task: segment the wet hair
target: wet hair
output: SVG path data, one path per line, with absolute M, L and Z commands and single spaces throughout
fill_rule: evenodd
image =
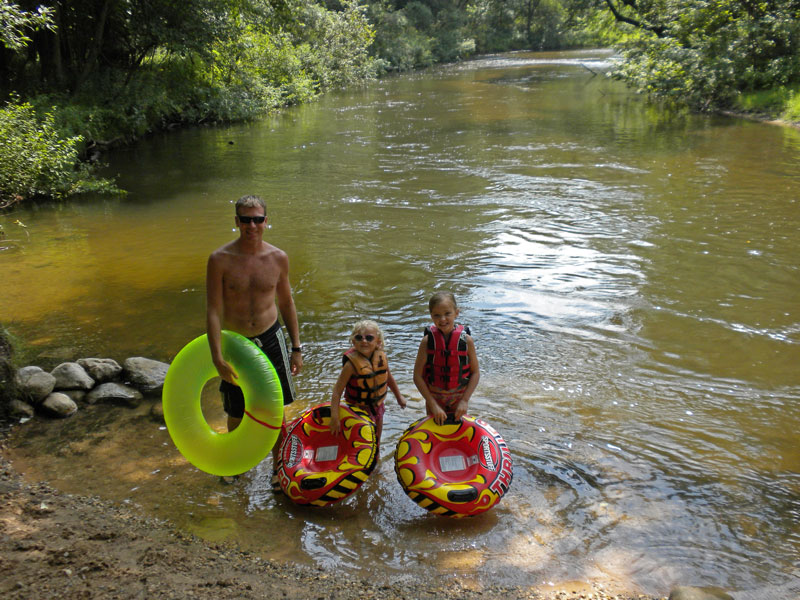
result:
M 256 195 L 246 195 L 241 197 L 236 201 L 235 206 L 237 217 L 239 214 L 239 209 L 242 208 L 257 207 L 259 206 L 263 209 L 265 217 L 267 210 L 265 201 L 260 197 Z
M 438 291 L 432 295 L 429 301 L 429 312 L 432 312 L 435 307 L 440 304 L 448 301 L 452 303 L 454 309 L 458 309 L 456 299 L 453 293 L 448 291 Z
M 377 348 L 382 348 L 384 344 L 384 338 L 383 333 L 378 324 L 378 323 L 372 320 L 359 320 L 353 327 L 349 340 L 352 346 L 355 342 L 355 335 L 360 332 L 367 329 L 374 329 L 376 333 L 378 343 Z

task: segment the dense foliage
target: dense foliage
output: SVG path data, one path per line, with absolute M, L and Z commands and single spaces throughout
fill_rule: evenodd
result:
M 42 0 L 0 0 L 0 98 L 10 102 L 0 115 L 5 150 L 28 139 L 58 167 L 59 181 L 43 182 L 40 166 L 46 158 L 0 163 L 0 195 L 6 203 L 35 194 L 62 196 L 85 188 L 74 183 L 88 175 L 84 167 L 64 168 L 65 157 L 83 157 L 99 148 L 179 123 L 200 123 L 249 119 L 281 106 L 308 101 L 327 90 L 364 81 L 384 71 L 406 70 L 459 59 L 478 53 L 612 45 L 621 41 L 622 61 L 614 74 L 652 97 L 673 98 L 698 108 L 788 106 L 786 117 L 800 119 L 800 0 Z
M 22 124 L 12 116 L 21 111 L 39 123 L 40 131 L 55 131 L 79 156 L 109 144 L 132 139 L 151 130 L 176 124 L 240 120 L 255 117 L 278 107 L 311 100 L 325 90 L 358 82 L 374 76 L 376 62 L 368 52 L 374 32 L 357 0 L 345 0 L 333 11 L 311 0 L 49 0 L 45 9 L 34 0 L 0 1 L 0 94 L 18 94 L 30 104 L 11 103 L 0 117 L 5 132 Z M 58 196 L 78 189 L 71 185 L 49 186 L 38 185 L 8 188 L 9 182 L 20 180 L 25 162 L 12 167 L 3 161 L 0 194 L 5 198 L 26 198 L 35 193 Z M 52 152 L 55 163 L 64 158 L 65 148 L 42 144 Z M 26 120 L 27 127 L 11 138 L 17 143 L 31 133 L 33 125 Z M 34 181 L 40 176 L 32 164 L 25 181 Z
M 27 96 L 37 93 L 55 93 L 65 95 L 70 103 L 113 107 L 115 111 L 157 111 L 166 119 L 182 119 L 187 110 L 191 118 L 222 119 L 239 118 L 289 102 L 306 100 L 330 87 L 348 84 L 371 74 L 372 62 L 367 52 L 373 33 L 356 1 L 346 0 L 338 11 L 330 11 L 309 0 L 51 0 L 52 27 L 35 29 L 27 36 L 31 41 L 23 51 L 8 45 L 0 53 L 0 67 L 6 92 L 13 89 Z M 28 1 L 31 16 L 37 2 Z M 0 5 L 9 6 L 9 0 L 0 0 Z
M 623 58 L 614 74 L 650 97 L 672 99 L 701 110 L 738 109 L 774 112 L 785 110 L 783 117 L 794 120 L 800 119 L 800 0 L 369 0 L 369 15 L 376 28 L 375 52 L 390 69 L 406 69 L 457 59 L 474 52 L 485 53 L 522 49 L 543 50 L 580 46 L 617 46 Z
M 609 40 L 605 36 L 613 26 L 600 0 L 369 0 L 368 15 L 376 30 L 375 52 L 386 69 L 402 70 L 456 60 L 475 53 L 481 54 L 514 50 L 551 50 L 577 46 L 600 45 Z
M 607 0 L 619 20 L 627 24 L 633 32 L 622 46 L 623 61 L 616 74 L 639 90 L 653 96 L 677 99 L 700 109 L 716 109 L 735 106 L 742 94 L 750 94 L 764 90 L 783 90 L 775 96 L 777 104 L 784 104 L 800 86 L 800 2 L 795 0 L 639 0 Z
M 51 9 L 41 6 L 32 12 L 23 11 L 18 5 L 0 1 L 0 42 L 5 47 L 15 51 L 23 48 L 31 40 L 27 34 L 32 30 L 43 28 L 52 28 Z

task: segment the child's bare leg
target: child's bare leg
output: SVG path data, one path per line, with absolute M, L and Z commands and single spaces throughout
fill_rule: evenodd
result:
M 382 435 L 383 420 L 381 419 L 376 423 L 375 430 L 375 434 L 377 451 L 379 452 L 380 450 L 381 435 Z

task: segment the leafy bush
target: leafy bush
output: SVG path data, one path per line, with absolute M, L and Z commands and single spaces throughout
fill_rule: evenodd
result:
M 11 35 L 20 42 L 4 54 L 0 91 L 16 91 L 33 104 L 37 113 L 54 112 L 54 125 L 64 138 L 82 137 L 86 142 L 126 142 L 175 123 L 200 123 L 244 120 L 260 116 L 278 107 L 313 100 L 320 92 L 373 77 L 376 61 L 367 53 L 374 34 L 357 0 L 335 1 L 336 8 L 327 9 L 315 0 L 285 0 L 275 4 L 258 0 L 185 0 L 179 2 L 111 4 L 106 20 L 96 23 L 83 17 L 84 7 L 78 0 L 61 1 L 58 27 L 29 39 L 21 35 L 40 21 L 32 21 L 34 14 L 19 13 L 27 29 L 18 31 L 15 19 L 7 22 L 17 28 L 5 33 L 6 11 L 0 13 L 0 42 Z M 52 48 L 58 45 L 71 51 L 53 56 Z M 81 151 L 83 141 L 75 139 L 72 144 Z M 9 2 L 0 0 L 0 8 Z
M 37 196 L 44 196 L 60 199 L 70 195 L 91 191 L 118 192 L 111 181 L 93 178 L 88 165 L 78 160 L 78 146 L 82 141 L 80 137 L 61 138 L 55 128 L 53 113 L 48 111 L 40 121 L 31 104 L 13 100 L 0 110 L 0 208 L 6 208 L 20 201 Z

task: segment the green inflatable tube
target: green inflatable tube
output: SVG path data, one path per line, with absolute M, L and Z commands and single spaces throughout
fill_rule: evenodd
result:
M 218 375 L 212 360 L 206 334 L 188 343 L 177 355 L 169 368 L 164 382 L 162 399 L 164 416 L 168 431 L 175 445 L 187 460 L 198 468 L 213 475 L 228 476 L 244 473 L 255 466 L 267 456 L 277 441 L 283 419 L 283 397 L 279 378 L 272 364 L 256 345 L 244 336 L 223 329 L 221 340 L 222 355 L 238 375 L 237 383 L 241 386 L 245 401 L 245 414 L 240 425 L 230 433 L 218 433 L 211 428 L 202 413 L 201 400 L 202 390 L 207 382 Z

